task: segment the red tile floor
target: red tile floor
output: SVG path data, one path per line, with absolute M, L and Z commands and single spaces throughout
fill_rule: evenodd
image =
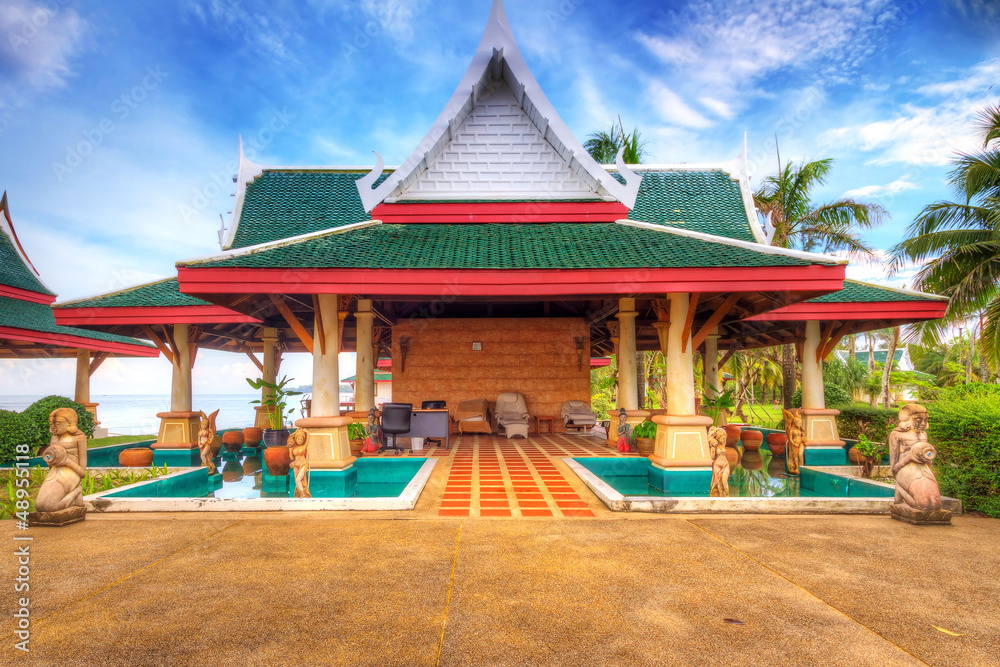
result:
M 500 436 L 473 435 L 451 436 L 451 451 L 435 446 L 416 452 L 407 451 L 403 456 L 436 457 L 445 458 L 447 481 L 437 509 L 439 516 L 469 517 L 569 517 L 583 518 L 595 516 L 588 503 L 595 507 L 600 503 L 559 459 L 564 457 L 621 456 L 617 452 L 588 436 L 553 434 L 510 439 Z

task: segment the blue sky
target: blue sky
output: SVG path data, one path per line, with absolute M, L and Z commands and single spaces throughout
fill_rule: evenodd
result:
M 377 148 L 391 165 L 405 159 L 448 99 L 476 49 L 489 8 L 489 1 L 361 0 L 237 2 L 230 0 L 119 3 L 64 0 L 1 0 L 0 19 L 0 188 L 7 190 L 21 241 L 48 284 L 65 300 L 172 274 L 175 260 L 216 252 L 220 212 L 228 217 L 239 134 L 258 163 L 280 165 L 371 165 Z M 816 192 L 817 203 L 847 194 L 883 204 L 893 217 L 868 240 L 879 249 L 891 246 L 923 205 L 946 196 L 947 162 L 956 149 L 974 149 L 968 123 L 977 107 L 1000 99 L 1000 4 L 987 0 L 912 0 L 617 2 L 606 0 L 507 0 L 507 13 L 528 65 L 565 121 L 581 139 L 621 118 L 627 128 L 641 128 L 654 162 L 716 162 L 736 156 L 746 131 L 754 182 L 775 169 L 775 133 L 783 161 L 832 157 L 837 161 L 829 184 Z M 121 362 L 95 375 L 95 389 L 123 387 L 160 394 L 170 375 L 160 362 Z M 206 355 L 198 360 L 234 389 L 251 368 L 233 357 Z M 52 379 L 61 362 L 32 362 L 28 388 L 42 390 L 72 382 Z M 875 268 L 857 268 L 851 275 L 882 280 Z M 14 377 L 9 366 L 0 366 L 0 382 Z

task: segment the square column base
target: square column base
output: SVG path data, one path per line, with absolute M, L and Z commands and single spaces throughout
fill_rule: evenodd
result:
M 651 465 L 648 472 L 648 484 L 659 491 L 673 495 L 703 495 L 710 492 L 712 481 L 712 467 L 674 467 L 666 469 Z
M 310 469 L 309 476 L 309 488 L 312 498 L 343 498 L 356 496 L 357 490 L 357 468 L 352 467 L 338 470 L 324 469 L 320 470 Z M 294 493 L 295 485 L 295 479 L 294 470 L 290 470 L 287 479 L 288 491 L 290 495 Z
M 197 435 L 200 428 L 201 412 L 164 412 L 156 415 L 161 421 L 157 441 L 150 446 L 153 450 L 165 449 L 183 449 L 194 448 L 197 452 Z
M 807 445 L 804 451 L 803 460 L 803 465 L 818 466 L 842 466 L 849 465 L 847 450 L 842 446 L 810 446 L 807 440 Z
M 153 466 L 159 466 L 166 465 L 169 467 L 197 467 L 201 466 L 201 461 L 200 452 L 198 447 L 184 449 L 180 448 L 158 449 L 154 449 Z
M 652 421 L 657 425 L 657 431 L 653 454 L 648 458 L 655 468 L 708 468 L 710 477 L 712 462 L 708 445 L 708 428 L 712 423 L 712 419 L 706 416 L 696 415 L 673 416 L 669 415 L 657 415 L 652 417 Z M 710 487 L 710 483 L 705 485 L 706 489 Z
M 254 428 L 269 429 L 271 428 L 271 423 L 268 414 L 267 408 L 262 406 L 255 406 L 255 415 Z
M 353 418 L 345 416 L 334 417 L 311 417 L 298 420 L 294 425 L 298 428 L 304 428 L 308 432 L 307 449 L 311 474 L 321 470 L 343 470 L 351 467 L 357 459 L 351 452 L 348 430 L 348 425 L 353 423 Z M 312 490 L 312 477 L 310 477 L 310 490 L 315 497 L 319 495 Z
M 844 447 L 845 443 L 840 439 L 836 419 L 841 411 L 833 409 L 800 408 L 800 414 L 802 415 L 807 449 L 811 447 L 836 446 Z

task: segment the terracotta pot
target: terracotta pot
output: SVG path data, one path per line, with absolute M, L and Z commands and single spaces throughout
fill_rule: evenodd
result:
M 726 425 L 725 428 L 727 435 L 727 439 L 726 446 L 731 448 L 735 446 L 740 440 L 742 430 L 739 426 L 733 425 Z
M 747 470 L 763 470 L 763 455 L 758 451 L 745 451 L 742 457 L 741 466 Z
M 290 429 L 265 429 L 263 433 L 263 438 L 264 444 L 268 447 L 275 447 L 286 446 L 287 444 L 290 433 Z
M 227 461 L 223 467 L 221 472 L 222 472 L 224 482 L 236 482 L 242 480 L 244 474 L 242 466 L 235 461 Z
M 125 467 L 147 467 L 151 466 L 154 456 L 154 450 L 145 448 L 130 448 L 122 451 L 119 456 L 119 465 Z
M 758 452 L 763 442 L 763 435 L 760 431 L 750 430 L 744 430 L 741 434 L 741 439 L 745 452 Z
M 261 471 L 262 465 L 261 458 L 258 456 L 247 456 L 242 463 L 242 470 L 245 475 L 252 475 Z
M 637 438 L 636 442 L 639 453 L 645 456 L 648 456 L 654 452 L 655 438 Z
M 781 457 L 785 456 L 786 451 L 787 435 L 783 433 L 772 433 L 767 436 L 767 441 L 768 447 L 774 457 Z
M 211 452 L 213 458 L 218 456 L 223 446 L 222 437 L 218 435 L 216 435 L 210 444 Z
M 360 439 L 353 439 L 349 441 L 352 455 L 356 456 L 360 456 L 363 454 L 362 449 L 364 441 Z
M 242 433 L 238 431 L 228 431 L 222 434 L 222 441 L 226 451 L 232 453 L 239 452 L 243 445 L 244 441 L 244 437 Z
M 858 451 L 856 446 L 852 446 L 848 452 L 848 457 L 851 462 L 859 465 L 863 463 L 865 457 Z
M 263 439 L 263 429 L 255 427 L 247 427 L 249 428 L 244 428 L 242 432 L 245 445 L 249 447 L 258 447 Z
M 275 447 L 269 447 L 264 450 L 264 462 L 270 475 L 275 476 L 282 476 L 287 475 L 289 470 L 291 461 L 288 446 L 277 446 Z
M 736 468 L 740 461 L 740 452 L 738 449 L 731 447 L 726 447 L 725 451 L 731 470 Z

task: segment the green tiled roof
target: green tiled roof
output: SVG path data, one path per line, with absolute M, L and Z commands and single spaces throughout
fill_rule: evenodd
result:
M 179 263 L 201 267 L 314 268 L 551 269 L 801 266 L 822 263 L 785 255 L 771 254 L 718 241 L 711 241 L 615 223 L 552 223 L 548 224 L 376 224 L 342 233 L 334 232 L 311 238 L 255 250 L 231 257 Z
M 54 296 L 54 293 L 47 289 L 38 279 L 28 266 L 24 264 L 12 240 L 7 234 L 0 231 L 0 283 L 8 286 L 48 295 Z
M 374 380 L 377 382 L 386 382 L 391 381 L 391 372 L 385 371 L 375 371 L 374 376 Z M 346 383 L 354 383 L 356 380 L 356 376 L 351 376 L 341 381 L 341 382 Z
M 876 363 L 884 365 L 887 357 L 887 350 L 875 350 L 873 353 L 874 359 Z M 855 351 L 855 358 L 866 363 L 868 362 L 869 356 L 868 350 Z M 896 349 L 894 356 L 894 363 L 899 363 L 902 359 L 904 353 L 904 349 Z
M 843 290 L 809 300 L 810 303 L 847 303 L 894 302 L 942 300 L 947 298 L 929 294 L 923 295 L 891 289 L 852 280 L 845 280 Z
M 173 278 L 127 288 L 119 291 L 83 300 L 56 305 L 61 308 L 127 307 L 195 306 L 213 305 L 206 301 L 181 293 L 177 279 Z
M 359 222 L 369 219 L 360 201 L 355 182 L 367 173 L 362 171 L 286 170 L 266 170 L 247 186 L 232 248 L 241 248 Z M 738 184 L 722 171 L 661 170 L 641 172 L 643 177 L 635 206 L 629 217 L 637 220 L 748 241 L 754 240 L 747 218 Z M 376 183 L 380 183 L 390 174 L 386 173 Z
M 47 333 L 77 336 L 107 342 L 112 342 L 152 348 L 153 346 L 137 339 L 113 334 L 58 325 L 55 320 L 54 314 L 51 306 L 4 297 L 0 297 L 0 326 L 15 328 Z

